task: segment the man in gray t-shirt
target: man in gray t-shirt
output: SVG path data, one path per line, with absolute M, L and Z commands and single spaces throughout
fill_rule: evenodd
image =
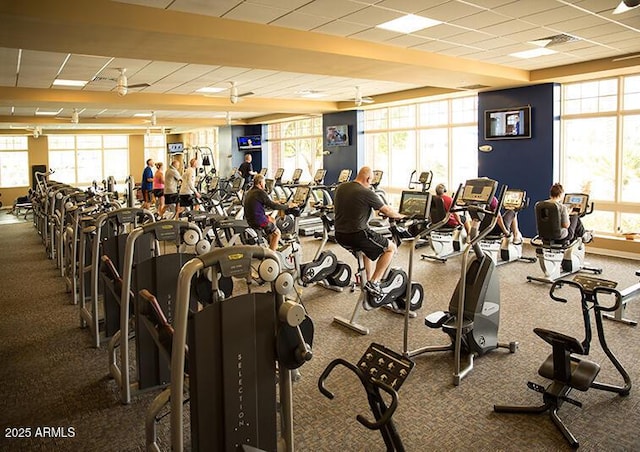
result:
M 334 202 L 335 210 L 335 236 L 338 243 L 347 248 L 357 251 L 362 251 L 364 255 L 364 263 L 368 280 L 365 286 L 365 290 L 375 297 L 381 297 L 380 281 L 389 266 L 397 248 L 394 242 L 388 239 L 369 228 L 368 222 L 373 210 L 377 210 L 387 217 L 394 219 L 404 218 L 388 205 L 384 204 L 378 195 L 370 188 L 373 175 L 371 168 L 365 166 L 361 168 L 354 181 L 342 183 L 336 189 Z M 374 270 L 372 262 L 377 260 Z
M 592 240 L 592 235 L 591 231 L 586 231 L 578 215 L 574 215 L 570 214 L 565 204 L 563 204 L 564 196 L 564 191 L 563 186 L 559 183 L 555 183 L 550 189 L 550 197 L 548 201 L 557 203 L 560 207 L 560 215 L 561 235 L 560 239 L 566 239 L 567 241 L 571 241 L 581 237 L 584 243 L 588 243 Z

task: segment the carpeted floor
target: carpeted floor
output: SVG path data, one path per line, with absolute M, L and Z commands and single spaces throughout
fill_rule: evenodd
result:
M 144 450 L 144 413 L 157 390 L 138 397 L 127 407 L 119 403 L 114 382 L 107 377 L 107 349 L 91 349 L 88 333 L 79 327 L 78 306 L 73 306 L 54 262 L 47 259 L 39 237 L 30 221 L 19 224 L 0 224 L 0 272 L 3 281 L 0 305 L 0 424 L 2 431 L 0 450 L 15 451 L 26 450 L 113 451 Z M 416 366 L 400 392 L 400 404 L 394 419 L 407 450 L 475 451 L 570 450 L 568 445 L 547 415 L 514 415 L 493 413 L 493 404 L 540 404 L 541 395 L 526 388 L 527 380 L 546 384 L 536 371 L 551 349 L 531 331 L 538 326 L 582 337 L 581 309 L 574 298 L 567 305 L 550 300 L 547 285 L 526 282 L 526 274 L 540 275 L 538 264 L 516 263 L 498 268 L 502 296 L 500 341 L 519 341 L 519 349 L 514 355 L 499 349 L 477 359 L 473 371 L 457 386 L 452 385 L 453 354 L 445 352 L 427 354 L 414 358 Z M 361 313 L 360 322 L 371 328 L 369 336 L 361 336 L 332 324 L 333 315 L 349 316 L 359 293 L 335 293 L 316 286 L 303 290 L 304 303 L 315 324 L 314 359 L 301 368 L 302 378 L 294 387 L 296 449 L 306 451 L 385 451 L 380 434 L 363 428 L 354 418 L 360 413 L 370 417 L 365 393 L 353 374 L 337 369 L 327 384 L 337 397 L 328 401 L 317 389 L 317 378 L 331 360 L 339 356 L 355 363 L 372 341 L 403 351 L 403 317 L 381 310 Z M 640 451 L 640 397 L 635 386 L 627 398 L 603 391 L 573 392 L 572 396 L 583 403 L 583 409 L 566 403 L 559 412 L 585 451 Z M 419 317 L 410 321 L 410 348 L 449 343 L 443 332 L 424 328 L 423 317 L 432 311 L 446 309 L 459 274 L 460 256 L 443 263 L 417 260 L 413 279 L 424 285 L 426 298 Z M 638 328 L 608 321 L 605 325 L 608 344 L 626 368 L 635 384 L 640 380 L 640 335 Z M 621 288 L 636 283 L 637 261 L 588 255 L 589 262 L 604 269 L 602 277 L 618 281 Z M 603 366 L 598 380 L 618 384 L 620 379 L 595 340 L 590 358 Z M 353 267 L 356 259 L 335 245 L 328 246 Z M 626 316 L 640 320 L 640 302 L 631 302 Z M 303 239 L 305 257 L 312 256 L 318 241 Z M 158 427 L 167 451 L 168 421 L 165 417 Z M 402 247 L 393 265 L 406 266 L 408 250 Z M 26 433 L 29 428 L 31 438 L 7 438 L 11 433 Z M 42 427 L 56 427 L 56 438 Z M 533 250 L 527 246 L 524 253 L 532 256 Z

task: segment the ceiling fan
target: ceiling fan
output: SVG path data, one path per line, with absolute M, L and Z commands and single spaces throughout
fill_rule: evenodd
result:
M 232 104 L 236 104 L 239 100 L 240 98 L 253 95 L 256 94 L 253 92 L 247 92 L 240 94 L 238 93 L 238 89 L 236 83 L 237 82 L 231 81 L 230 84 L 230 101 Z
M 66 117 L 56 116 L 55 119 L 60 120 L 70 121 L 73 124 L 78 124 L 79 122 L 79 113 L 77 108 L 73 108 L 71 117 Z
M 33 126 L 16 126 L 10 125 L 10 129 L 26 130 L 27 131 L 33 135 L 33 138 L 37 139 L 43 134 L 42 127 L 37 125 Z
M 116 83 L 116 91 L 119 96 L 125 96 L 128 92 L 129 89 L 144 88 L 151 86 L 149 83 L 145 83 L 133 84 L 129 85 L 128 80 L 126 75 L 126 68 L 115 68 L 121 73 L 116 77 L 111 77 L 95 76 L 91 81 L 112 81 Z
M 354 99 L 354 103 L 356 107 L 360 107 L 364 104 L 368 104 L 373 103 L 375 102 L 373 98 L 366 96 L 362 96 L 361 90 L 359 86 L 356 86 L 356 94 Z

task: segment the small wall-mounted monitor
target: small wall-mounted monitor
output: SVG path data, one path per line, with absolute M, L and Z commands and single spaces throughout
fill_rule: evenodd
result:
M 430 192 L 412 191 L 405 191 L 402 192 L 401 197 L 399 212 L 403 215 L 416 218 L 427 218 L 427 211 L 429 204 Z
M 492 110 L 486 110 L 484 116 L 485 140 L 509 139 L 518 139 L 531 138 L 531 106 L 509 108 Z
M 252 135 L 250 136 L 241 136 L 237 138 L 238 149 L 243 151 L 246 150 L 252 150 L 261 149 L 262 144 L 261 143 L 261 135 Z
M 326 146 L 347 146 L 350 144 L 349 140 L 348 125 L 337 125 L 333 126 L 326 126 Z
M 176 143 L 168 143 L 167 146 L 168 152 L 171 154 L 182 153 L 184 150 L 184 146 L 182 142 L 178 142 Z

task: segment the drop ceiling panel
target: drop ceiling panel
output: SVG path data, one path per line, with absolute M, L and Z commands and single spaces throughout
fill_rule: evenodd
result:
M 446 2 L 448 0 L 423 0 L 419 1 L 411 0 L 384 0 L 376 3 L 377 6 L 407 13 L 416 14 L 429 8 L 434 7 Z
M 610 1 L 596 0 L 583 0 L 579 1 L 573 1 L 574 4 L 579 7 L 585 9 L 594 13 L 604 14 L 611 13 L 620 2 L 615 0 Z
M 403 14 L 399 12 L 375 7 L 367 7 L 350 14 L 348 20 L 351 22 L 359 23 L 373 27 L 382 23 L 401 17 Z
M 468 3 L 484 8 L 493 9 L 506 5 L 512 5 L 512 7 L 519 7 L 522 0 L 470 0 Z
M 400 34 L 382 29 L 376 28 L 370 28 L 355 34 L 350 37 L 354 38 L 369 41 L 381 43 L 399 36 Z
M 319 15 L 313 15 L 296 12 L 292 12 L 270 23 L 273 25 L 306 31 L 312 30 L 321 26 L 331 21 L 333 19 Z
M 268 24 L 289 12 L 285 9 L 259 5 L 241 3 L 223 16 L 224 18 L 264 24 Z
M 468 30 L 454 25 L 448 24 L 441 24 L 414 32 L 413 34 L 420 36 L 429 38 L 434 39 L 445 39 L 452 36 L 463 33 Z
M 422 11 L 420 15 L 421 15 L 444 22 L 452 23 L 459 19 L 482 12 L 484 10 L 473 5 L 455 1 L 449 1 L 439 5 Z
M 14 86 L 16 81 L 16 70 L 17 68 L 19 51 L 16 49 L 0 48 L 0 86 Z
M 482 24 L 484 29 L 485 26 L 490 26 L 502 23 L 504 23 L 510 19 L 506 16 L 489 11 L 483 11 L 476 14 L 474 14 L 455 20 L 455 25 L 466 27 L 473 29 L 478 28 L 477 25 Z
M 71 80 L 79 80 L 90 81 L 98 72 L 98 71 L 108 63 L 110 59 L 105 57 L 97 57 L 82 55 L 78 55 L 72 54 L 69 58 L 57 78 Z
M 560 23 L 565 20 L 575 19 L 574 18 L 580 15 L 579 11 L 572 7 L 564 6 L 566 7 L 555 8 L 522 17 L 522 20 L 542 26 L 549 26 Z
M 539 29 L 532 24 L 517 19 L 492 25 L 486 27 L 481 24 L 477 29 L 497 36 L 504 36 L 513 34 L 528 30 Z
M 370 27 L 362 24 L 357 24 L 352 22 L 337 20 L 325 24 L 313 30 L 317 32 L 324 33 L 337 36 L 345 37 L 356 34 Z
M 428 40 L 427 38 L 410 35 L 402 35 L 393 38 L 389 40 L 385 41 L 386 44 L 393 45 L 405 48 L 408 48 L 420 45 L 424 43 Z
M 349 16 L 356 12 L 365 8 L 365 6 L 350 2 L 346 2 L 343 0 L 316 0 L 307 3 L 296 10 L 296 12 L 333 19 L 338 19 L 347 16 Z
M 494 8 L 493 11 L 515 19 L 522 18 L 549 10 L 556 9 L 562 5 L 556 0 L 544 0 L 526 1 L 518 0 L 515 5 L 513 4 L 509 4 Z M 574 14 L 578 16 L 578 13 Z
M 167 8 L 174 11 L 178 11 L 197 14 L 215 16 L 220 17 L 227 12 L 242 2 L 235 0 L 217 0 L 213 1 L 201 0 L 172 0 Z M 167 3 L 166 1 L 160 0 L 160 3 Z
M 50 88 L 53 81 L 66 56 L 65 54 L 23 50 L 20 66 L 17 87 L 44 88 Z

